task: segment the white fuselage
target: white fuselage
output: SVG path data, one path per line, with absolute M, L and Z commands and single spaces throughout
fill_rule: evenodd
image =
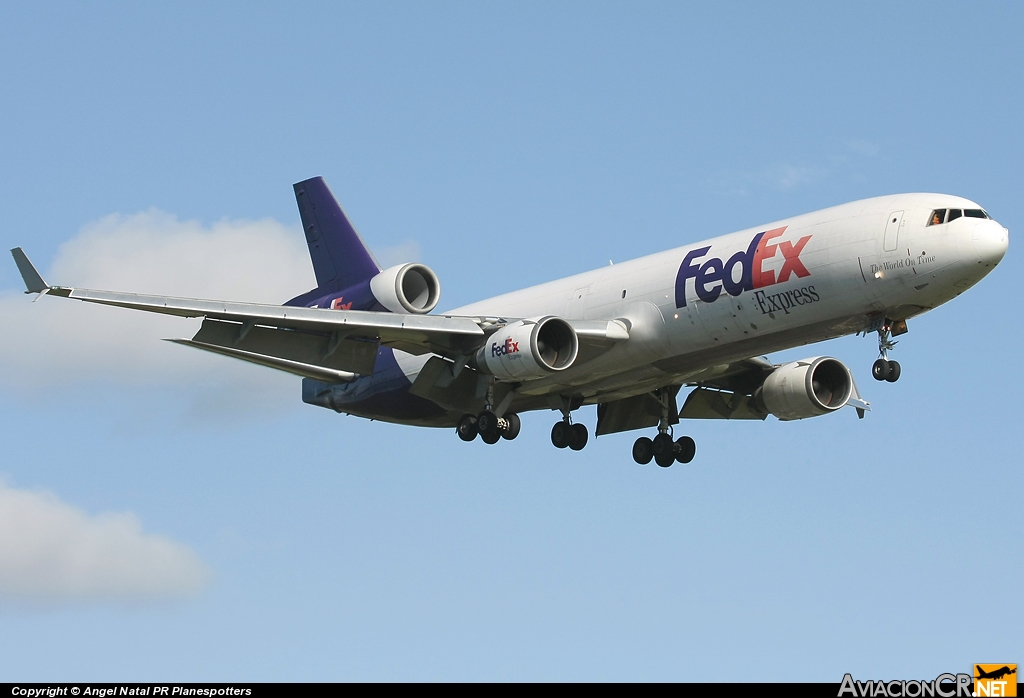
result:
M 957 296 L 987 274 L 1005 253 L 1009 233 L 994 220 L 963 217 L 946 224 L 927 226 L 933 209 L 980 209 L 978 205 L 964 198 L 937 194 L 901 194 L 858 201 L 756 227 L 480 301 L 444 314 L 515 318 L 555 315 L 568 319 L 620 319 L 629 327 L 630 340 L 584 363 L 521 386 L 523 396 L 570 392 L 590 403 L 625 397 L 673 383 L 695 382 L 701 373 L 727 362 L 870 329 L 884 319 L 902 320 L 924 312 Z M 405 374 L 414 377 L 425 359 L 395 352 Z M 770 231 L 757 251 L 751 245 L 756 235 Z

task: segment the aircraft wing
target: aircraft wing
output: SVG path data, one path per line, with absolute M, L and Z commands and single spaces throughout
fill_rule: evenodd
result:
M 74 299 L 94 303 L 182 317 L 204 317 L 202 328 L 191 340 L 172 340 L 182 344 L 321 380 L 332 381 L 351 380 L 355 374 L 372 373 L 378 345 L 382 345 L 417 355 L 431 353 L 463 361 L 484 343 L 490 333 L 514 319 L 444 315 L 426 315 L 315 308 L 183 298 L 46 285 L 20 247 L 12 251 L 29 292 Z M 581 343 L 600 352 L 628 338 L 628 332 L 619 322 L 571 320 Z
M 752 357 L 727 364 L 712 366 L 690 377 L 687 382 L 696 387 L 688 396 L 679 413 L 679 418 L 700 419 L 765 419 L 767 414 L 758 409 L 753 398 L 754 392 L 776 367 L 765 359 L 758 357 Z M 870 403 L 863 399 L 855 380 L 852 383 L 852 394 L 847 404 L 857 409 L 858 417 L 863 418 L 865 412 L 870 410 Z
M 385 312 L 351 311 L 197 299 L 59 287 L 49 287 L 48 295 L 75 299 L 87 302 L 184 317 L 204 317 L 208 319 L 239 324 L 238 330 L 240 334 L 257 326 L 334 335 L 343 338 L 362 337 L 379 339 L 380 343 L 415 354 L 431 352 L 447 355 L 466 353 L 480 345 L 486 333 L 477 319 L 468 317 L 401 314 Z
M 670 424 L 675 424 L 681 419 L 765 420 L 769 414 L 758 407 L 753 396 L 756 390 L 775 369 L 775 365 L 760 357 L 751 357 L 726 363 L 710 366 L 688 376 L 678 385 L 672 387 L 670 417 Z M 598 421 L 596 432 L 598 436 L 654 426 L 658 425 L 662 411 L 662 401 L 652 393 L 647 392 L 598 404 Z M 852 387 L 852 394 L 847 405 L 855 408 L 859 417 L 863 418 L 866 411 L 870 411 L 870 403 L 863 399 L 854 380 Z M 676 393 L 684 385 L 693 387 L 682 407 L 676 412 Z

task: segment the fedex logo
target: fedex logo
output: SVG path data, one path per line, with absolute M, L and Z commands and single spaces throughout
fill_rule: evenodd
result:
M 507 338 L 503 344 L 492 343 L 491 350 L 493 357 L 503 356 L 520 352 L 519 351 L 519 342 L 513 342 L 511 338 Z
M 793 275 L 799 278 L 810 276 L 809 272 L 799 258 L 802 251 L 812 236 L 808 235 L 801 238 L 795 243 L 785 241 L 769 244 L 773 239 L 783 235 L 786 226 L 756 234 L 746 250 L 737 252 L 724 262 L 719 258 L 709 258 L 701 264 L 693 261 L 708 254 L 710 246 L 695 249 L 686 254 L 678 271 L 675 287 L 676 307 L 686 306 L 686 284 L 688 279 L 693 278 L 695 292 L 702 301 L 709 303 L 714 302 L 724 289 L 730 296 L 738 296 L 743 292 L 787 281 Z M 774 270 L 763 270 L 764 261 L 775 257 L 780 252 L 784 261 L 777 278 Z

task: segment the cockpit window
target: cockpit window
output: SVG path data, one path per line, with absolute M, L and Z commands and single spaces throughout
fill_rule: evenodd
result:
M 937 209 L 932 212 L 927 226 L 938 225 L 951 222 L 962 216 L 985 219 L 990 219 L 990 216 L 983 209 L 948 209 L 948 217 L 947 214 L 947 209 Z

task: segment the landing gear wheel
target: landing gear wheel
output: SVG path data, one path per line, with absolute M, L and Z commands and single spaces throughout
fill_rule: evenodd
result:
M 901 374 L 901 368 L 899 363 L 895 361 L 889 361 L 888 363 L 889 373 L 885 380 L 889 382 L 894 383 L 898 380 Z
M 571 435 L 571 425 L 563 421 L 559 421 L 554 424 L 551 431 L 551 440 L 553 445 L 557 448 L 564 449 L 570 445 Z
M 571 425 L 571 436 L 569 444 L 569 449 L 576 451 L 582 450 L 586 445 L 588 441 L 588 431 L 585 425 L 579 423 Z
M 492 435 L 496 437 L 499 436 L 498 418 L 490 410 L 485 410 L 478 415 L 476 423 L 478 432 L 483 436 L 488 436 Z
M 507 440 L 513 440 L 519 435 L 521 428 L 521 420 L 517 414 L 510 414 L 505 417 L 505 421 L 507 422 L 507 427 L 501 431 L 501 437 Z
M 695 442 L 691 437 L 684 436 L 675 441 L 675 458 L 679 463 L 684 464 L 691 462 L 694 458 L 696 449 Z
M 498 432 L 490 432 L 488 433 L 481 433 L 481 438 L 486 444 L 492 445 L 496 443 L 500 440 L 501 436 Z
M 647 437 L 640 437 L 634 443 L 632 450 L 633 459 L 639 464 L 644 465 L 649 464 L 653 457 L 653 443 L 651 439 Z
M 890 362 L 883 358 L 879 358 L 874 363 L 872 367 L 872 374 L 875 379 L 879 381 L 883 381 L 887 380 L 890 374 L 891 370 Z
M 660 467 L 669 467 L 675 462 L 675 444 L 668 433 L 659 433 L 653 440 L 652 444 L 654 460 Z
M 456 428 L 459 438 L 466 442 L 470 442 L 474 440 L 478 433 L 476 423 L 476 419 L 473 415 L 467 414 L 460 418 Z

